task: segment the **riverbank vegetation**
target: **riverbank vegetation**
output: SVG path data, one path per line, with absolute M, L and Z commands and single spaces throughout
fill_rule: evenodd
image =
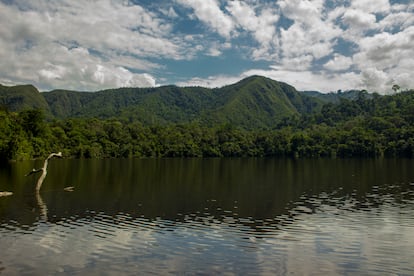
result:
M 149 124 L 117 118 L 104 119 L 88 118 L 46 119 L 43 111 L 34 109 L 17 112 L 12 112 L 4 108 L 0 110 L 0 157 L 4 160 L 19 160 L 43 157 L 52 152 L 62 151 L 64 156 L 76 158 L 98 158 L 185 157 L 338 157 L 342 158 L 353 157 L 414 157 L 414 91 L 407 91 L 388 96 L 382 96 L 361 91 L 355 99 L 340 99 L 339 103 L 326 103 L 317 111 L 306 114 L 289 116 L 275 123 L 272 128 L 266 129 L 249 130 L 229 123 L 211 126 L 206 126 L 197 122 L 162 124 Z

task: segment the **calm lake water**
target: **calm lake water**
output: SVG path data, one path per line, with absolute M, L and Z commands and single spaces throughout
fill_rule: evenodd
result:
M 297 160 L 275 159 L 219 159 L 63 160 L 53 159 L 49 164 L 49 172 L 39 194 L 33 192 L 37 176 L 23 176 L 34 167 L 42 167 L 42 162 L 20 162 L 3 165 L 0 170 L 0 191 L 13 191 L 13 196 L 0 197 L 0 275 L 43 275 L 66 274 L 101 275 L 169 274 L 318 275 L 354 274 L 373 275 L 414 275 L 414 160 Z M 75 186 L 73 193 L 64 191 L 66 186 Z

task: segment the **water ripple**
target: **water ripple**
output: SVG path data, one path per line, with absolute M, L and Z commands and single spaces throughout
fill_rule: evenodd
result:
M 204 197 L 199 195 L 180 201 L 167 198 L 151 209 L 141 197 L 132 199 L 134 208 L 106 208 L 100 204 L 98 208 L 77 209 L 71 212 L 65 209 L 59 213 L 49 204 L 49 221 L 35 213 L 37 220 L 26 219 L 26 212 L 21 220 L 2 218 L 0 225 L 0 273 L 15 275 L 26 274 L 43 275 L 66 274 L 106 274 L 110 275 L 125 274 L 204 274 L 208 275 L 225 274 L 281 275 L 294 274 L 316 274 L 341 275 L 352 274 L 387 275 L 391 274 L 414 275 L 414 216 L 414 182 L 397 182 L 391 185 L 373 185 L 369 187 L 343 187 L 302 189 L 298 192 L 293 188 L 286 194 L 248 194 L 233 192 L 220 198 L 219 194 Z M 179 206 L 175 212 L 168 209 L 175 204 Z M 255 197 L 254 204 L 249 205 L 251 197 Z M 45 198 L 45 202 L 52 202 L 53 198 Z

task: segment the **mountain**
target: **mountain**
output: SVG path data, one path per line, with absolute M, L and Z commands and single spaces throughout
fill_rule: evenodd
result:
M 27 107 L 29 102 L 32 108 L 39 108 L 47 111 L 55 118 L 87 117 L 108 118 L 120 118 L 132 121 L 139 121 L 145 124 L 161 124 L 199 122 L 208 126 L 227 123 L 248 129 L 257 128 L 272 128 L 285 117 L 311 112 L 321 107 L 321 101 L 314 97 L 311 97 L 299 92 L 293 87 L 287 84 L 258 76 L 251 76 L 237 83 L 220 88 L 211 89 L 199 87 L 189 87 L 165 86 L 153 88 L 124 88 L 112 89 L 95 92 L 82 92 L 61 90 L 39 93 L 33 86 L 4 88 L 3 90 L 16 91 L 6 93 L 0 92 L 0 101 L 13 110 L 20 110 Z M 10 95 L 21 97 L 21 101 L 9 101 Z
M 31 85 L 23 85 L 8 87 L 0 84 L 0 105 L 5 106 L 12 111 L 18 111 L 30 109 L 37 109 L 48 110 L 49 106 L 42 94 L 35 87 Z
M 317 91 L 306 91 L 300 92 L 310 97 L 319 99 L 320 100 L 325 103 L 339 103 L 342 99 L 353 100 L 357 100 L 362 94 L 366 97 L 368 98 L 372 98 L 373 94 L 364 93 L 363 91 L 357 90 L 350 90 L 346 91 L 342 91 L 326 93 L 322 93 Z
M 238 83 L 214 90 L 217 96 L 214 108 L 214 113 L 209 115 L 209 119 L 213 120 L 213 123 L 220 123 L 227 122 L 232 124 L 241 126 L 248 129 L 252 126 L 256 128 L 270 128 L 279 122 L 281 119 L 302 113 L 308 111 L 308 102 L 317 103 L 310 98 L 300 94 L 295 88 L 287 84 L 258 76 L 253 76 L 242 80 Z
M 145 123 L 155 123 L 178 122 L 184 121 L 199 115 L 200 111 L 207 108 L 211 104 L 213 95 L 211 89 L 201 88 L 182 88 L 174 86 L 165 86 L 156 88 L 123 88 L 113 89 L 96 92 L 80 92 L 56 90 L 50 92 L 44 93 L 45 98 L 49 105 L 53 115 L 59 118 L 76 117 L 92 117 L 105 118 L 120 117 L 143 121 Z

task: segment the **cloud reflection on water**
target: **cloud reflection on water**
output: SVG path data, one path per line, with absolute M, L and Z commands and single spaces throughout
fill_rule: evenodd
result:
M 57 273 L 76 274 L 132 274 L 137 273 L 174 274 L 187 273 L 226 274 L 340 274 L 413 274 L 414 244 L 414 186 L 408 182 L 413 176 L 412 163 L 388 161 L 296 161 L 256 160 L 158 160 L 84 162 L 82 166 L 73 161 L 58 162 L 48 177 L 57 180 L 66 171 L 74 174 L 73 179 L 79 179 L 74 193 L 64 193 L 61 188 L 68 185 L 59 181 L 46 183 L 39 200 L 22 185 L 16 184 L 15 195 L 0 202 L 0 259 L 5 274 L 53 274 Z M 93 179 L 103 181 L 94 183 Z
M 191 220 L 176 222 L 161 219 L 151 220 L 143 218 L 134 218 L 124 213 L 115 217 L 100 213 L 89 219 L 63 221 L 55 225 L 41 221 L 31 235 L 21 234 L 7 237 L 14 240 L 3 254 L 2 260 L 8 273 L 21 273 L 16 263 L 22 257 L 19 248 L 25 248 L 25 267 L 30 267 L 32 273 L 54 273 L 58 272 L 73 273 L 95 273 L 104 271 L 110 273 L 132 273 L 137 272 L 162 274 L 187 272 L 192 273 L 237 273 L 247 272 L 263 274 L 317 274 L 324 273 L 341 275 L 349 273 L 387 273 L 408 274 L 414 272 L 414 266 L 410 263 L 414 258 L 414 220 L 402 215 L 398 206 L 384 205 L 373 212 L 358 210 L 345 210 L 339 216 L 336 207 L 323 205 L 314 213 L 304 213 L 296 215 L 293 220 L 278 229 L 269 227 L 266 232 L 258 232 L 239 223 L 226 223 L 218 220 L 202 221 Z M 399 219 L 405 220 L 409 223 L 397 224 Z

